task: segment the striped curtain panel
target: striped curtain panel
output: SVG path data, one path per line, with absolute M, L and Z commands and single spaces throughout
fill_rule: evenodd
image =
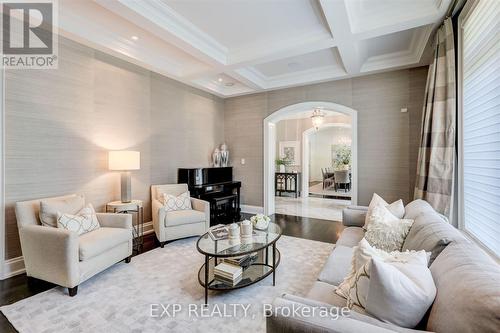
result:
M 415 199 L 423 199 L 429 202 L 435 210 L 448 217 L 450 216 L 450 212 L 452 200 L 455 157 L 456 102 L 455 63 L 454 38 L 451 18 L 447 18 L 437 32 L 435 39 L 435 50 L 433 62 L 429 67 L 425 97 L 422 124 L 421 139 L 418 157 L 416 184 L 414 195 Z

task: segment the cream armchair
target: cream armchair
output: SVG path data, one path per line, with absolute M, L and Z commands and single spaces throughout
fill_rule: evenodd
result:
M 76 194 L 60 197 L 35 200 L 16 203 L 15 209 L 22 251 L 26 272 L 29 279 L 34 278 L 47 281 L 68 288 L 69 296 L 76 296 L 79 284 L 114 264 L 125 259 L 126 263 L 130 263 L 132 252 L 132 216 L 128 214 L 119 214 L 97 213 L 97 217 L 101 227 L 95 230 L 81 235 L 64 229 L 41 225 L 39 217 L 40 201 L 51 200 L 57 201 L 75 198 Z
M 162 248 L 167 241 L 177 239 L 193 236 L 201 235 L 208 230 L 210 223 L 210 206 L 208 202 L 191 197 L 192 210 L 188 210 L 172 211 L 166 212 L 162 200 L 162 194 L 165 193 L 177 196 L 189 190 L 186 184 L 171 184 L 167 185 L 155 185 L 151 186 L 152 205 L 152 213 L 154 230 L 157 238 L 160 242 Z

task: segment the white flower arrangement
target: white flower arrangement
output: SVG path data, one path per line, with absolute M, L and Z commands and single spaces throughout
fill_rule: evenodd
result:
M 268 216 L 262 214 L 258 214 L 256 215 L 251 217 L 250 220 L 253 224 L 256 229 L 263 230 L 267 229 L 268 226 L 271 220 Z

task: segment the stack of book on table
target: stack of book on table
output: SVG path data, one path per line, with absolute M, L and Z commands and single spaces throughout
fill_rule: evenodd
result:
M 240 266 L 225 262 L 218 264 L 214 269 L 214 274 L 215 280 L 222 282 L 229 285 L 233 286 L 237 284 L 241 281 L 242 277 L 243 270 Z
M 252 264 L 257 258 L 257 251 L 253 253 L 235 257 L 226 258 L 225 257 L 224 262 L 245 268 L 246 268 Z

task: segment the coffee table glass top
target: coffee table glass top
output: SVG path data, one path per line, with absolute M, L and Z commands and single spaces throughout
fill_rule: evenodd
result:
M 238 256 L 257 251 L 267 247 L 276 241 L 281 235 L 281 228 L 276 224 L 271 222 L 266 230 L 258 230 L 254 228 L 251 242 L 236 244 L 229 239 L 213 240 L 208 233 L 206 233 L 200 237 L 197 243 L 198 251 L 206 255 L 218 257 L 231 257 Z

